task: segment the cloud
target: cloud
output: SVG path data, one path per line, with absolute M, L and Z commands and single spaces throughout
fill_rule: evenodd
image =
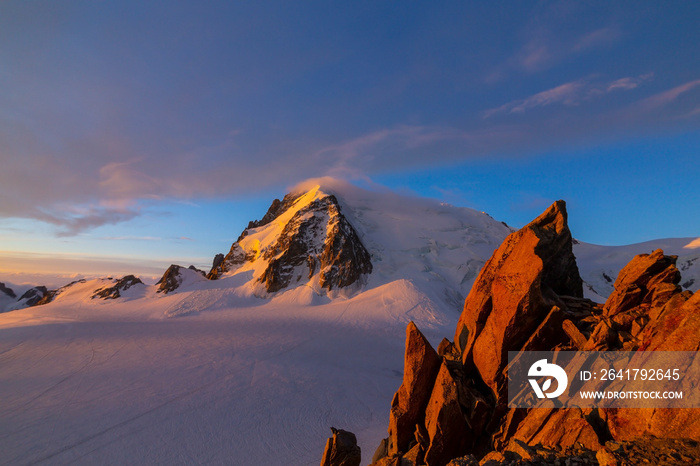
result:
M 618 25 L 612 24 L 592 30 L 581 30 L 579 7 L 571 4 L 567 6 L 554 2 L 550 4 L 542 4 L 533 10 L 519 34 L 521 39 L 518 43 L 522 44 L 514 54 L 500 67 L 502 72 L 506 70 L 531 74 L 539 73 L 546 70 L 571 57 L 615 44 L 624 36 L 623 32 Z M 492 71 L 488 76 L 494 76 Z
M 293 19 L 254 8 L 260 23 L 249 29 L 247 15 L 222 16 L 220 9 L 199 9 L 191 29 L 180 27 L 193 18 L 175 5 L 164 17 L 159 9 L 138 10 L 118 6 L 119 14 L 110 14 L 96 3 L 76 15 L 72 8 L 56 7 L 57 13 L 37 19 L 34 7 L 17 4 L 23 15 L 0 15 L 4 38 L 0 46 L 0 60 L 8 71 L 0 76 L 0 217 L 39 220 L 61 236 L 76 235 L 102 226 L 128 222 L 146 213 L 153 214 L 172 203 L 260 195 L 303 179 L 327 175 L 357 177 L 437 165 L 479 157 L 527 156 L 538 150 L 573 141 L 598 141 L 631 129 L 655 129 L 661 117 L 643 108 L 671 108 L 662 118 L 697 114 L 697 100 L 676 111 L 682 98 L 697 90 L 695 81 L 650 97 L 647 77 L 628 72 L 610 77 L 590 74 L 611 63 L 593 56 L 627 35 L 625 25 L 639 18 L 616 6 L 592 15 L 590 8 L 571 2 L 543 2 L 520 9 L 485 8 L 484 28 L 465 28 L 461 18 L 444 9 L 460 27 L 452 29 L 419 10 L 405 11 L 426 28 L 402 28 L 400 36 L 388 37 L 384 26 L 357 35 L 354 18 L 339 12 L 331 24 L 325 9 L 311 8 L 303 14 L 307 28 L 297 28 Z M 657 51 L 649 50 L 649 69 L 659 72 Z M 524 89 L 515 101 L 501 97 L 511 89 Z M 519 86 L 506 89 L 504 82 L 518 74 Z M 664 69 L 664 80 L 688 70 Z M 404 15 L 393 15 L 393 26 L 406 25 Z M 677 63 L 690 52 L 676 48 L 674 56 Z M 206 23 L 207 34 L 190 34 Z M 478 80 L 480 75 L 490 78 L 488 87 Z M 531 76 L 549 69 L 552 74 Z
M 609 26 L 589 32 L 578 38 L 575 43 L 571 48 L 571 52 L 581 52 L 590 49 L 609 45 L 614 43 L 620 39 L 622 35 L 621 31 L 617 27 Z
M 482 113 L 482 118 L 487 119 L 502 114 L 521 114 L 533 109 L 558 104 L 566 106 L 576 106 L 584 102 L 609 93 L 621 90 L 628 91 L 635 89 L 654 76 L 651 72 L 638 77 L 627 77 L 618 79 L 611 82 L 602 82 L 598 79 L 584 78 L 574 81 L 568 82 L 525 98 L 512 101 L 495 108 L 489 109 Z
M 99 239 L 110 241 L 161 241 L 162 239 L 161 237 L 147 236 L 133 236 L 128 235 L 124 236 L 104 236 Z
M 645 81 L 652 79 L 654 75 L 653 73 L 648 73 L 638 77 L 629 77 L 621 78 L 617 80 L 611 82 L 607 85 L 606 92 L 611 92 L 619 90 L 626 91 L 632 90 L 637 88 Z
M 139 210 L 126 210 L 119 208 L 117 209 L 92 205 L 78 205 L 78 206 L 62 208 L 37 208 L 35 213 L 23 216 L 26 218 L 31 218 L 48 223 L 57 227 L 56 235 L 60 237 L 74 236 L 82 232 L 104 225 L 113 225 L 126 222 L 138 216 Z
M 583 81 L 576 81 L 563 84 L 551 89 L 536 94 L 526 98 L 509 102 L 499 107 L 483 112 L 483 118 L 490 118 L 496 115 L 506 113 L 523 113 L 527 110 L 559 103 L 566 105 L 577 105 L 580 100 L 581 89 L 585 86 Z
M 639 107 L 647 111 L 656 109 L 667 105 L 677 100 L 679 96 L 689 92 L 700 85 L 700 79 L 691 81 L 656 94 L 647 98 L 646 98 L 639 103 Z
M 442 127 L 412 126 L 400 126 L 395 128 L 379 130 L 336 144 L 324 147 L 314 153 L 312 157 L 317 160 L 332 160 L 331 171 L 346 169 L 349 170 L 359 162 L 371 163 L 376 158 L 386 153 L 393 153 L 399 151 L 409 151 L 445 141 L 466 141 L 476 138 L 474 134 L 452 128 Z

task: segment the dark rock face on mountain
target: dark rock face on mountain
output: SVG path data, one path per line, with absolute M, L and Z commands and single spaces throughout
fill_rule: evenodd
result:
M 25 306 L 29 307 L 41 304 L 46 304 L 44 303 L 49 302 L 45 299 L 50 296 L 50 292 L 48 290 L 45 286 L 37 286 L 28 290 L 20 297 L 18 301 L 23 303 Z
M 371 273 L 372 266 L 369 254 L 362 244 L 357 233 L 340 211 L 340 207 L 335 196 L 329 195 L 311 203 L 297 212 L 286 225 L 275 245 L 264 253 L 263 257 L 269 260 L 268 266 L 260 278 L 260 282 L 264 283 L 268 292 L 275 292 L 288 286 L 293 280 L 303 274 L 311 278 L 318 270 L 320 273 L 319 282 L 322 287 L 329 290 L 346 287 L 356 282 L 362 275 Z
M 263 284 L 266 291 L 272 293 L 286 288 L 303 279 L 308 280 L 317 275 L 319 286 L 329 291 L 350 286 L 372 271 L 372 265 L 370 256 L 352 225 L 341 212 L 340 204 L 335 196 L 329 195 L 315 200 L 297 211 L 286 223 L 275 243 L 261 251 L 253 249 L 244 250 L 241 243 L 254 229 L 265 226 L 290 209 L 299 199 L 299 195 L 288 194 L 282 201 L 275 200 L 266 214 L 260 221 L 251 222 L 249 226 L 232 246 L 228 254 L 221 260 L 217 258 L 206 278 L 217 279 L 223 274 L 248 262 L 264 260 L 268 263 L 257 281 Z
M 0 293 L 2 293 L 10 297 L 11 298 L 15 298 L 17 297 L 15 293 L 11 288 L 7 287 L 4 283 L 0 282 Z
M 261 220 L 253 221 L 249 222 L 247 229 L 255 228 L 266 225 L 282 214 L 293 205 L 299 196 L 292 193 L 288 193 L 281 202 L 278 198 L 274 200 L 266 213 Z
M 281 215 L 293 205 L 300 195 L 289 193 L 284 197 L 282 201 L 275 199 L 261 220 L 250 221 L 247 227 L 241 234 L 236 242 L 234 242 L 228 254 L 224 256 L 221 254 L 217 254 L 213 262 L 212 268 L 207 275 L 207 279 L 217 279 L 223 274 L 233 269 L 247 261 L 251 261 L 255 259 L 257 255 L 251 255 L 247 256 L 240 246 L 240 241 L 248 235 L 249 230 L 264 226 L 268 224 Z
M 183 281 L 183 275 L 189 273 L 195 273 L 204 277 L 206 273 L 191 265 L 187 268 L 174 264 L 172 264 L 166 271 L 160 280 L 156 284 L 158 287 L 157 292 L 166 294 L 174 291 L 182 285 Z
M 650 435 L 681 457 L 680 450 L 672 450 L 671 438 L 687 438 L 690 443 L 700 441 L 700 415 L 697 409 L 516 409 L 507 407 L 506 367 L 507 351 L 595 350 L 600 351 L 631 350 L 700 351 L 700 293 L 683 292 L 679 286 L 680 276 L 673 256 L 665 256 L 662 251 L 635 257 L 619 274 L 613 294 L 603 306 L 582 298 L 582 287 L 572 250 L 571 235 L 567 226 L 565 204 L 559 200 L 532 223 L 508 237 L 483 268 L 466 300 L 453 343 L 445 339 L 438 347 L 439 370 L 433 369 L 437 362 L 416 364 L 418 354 L 430 354 L 427 341 L 417 346 L 419 331 L 412 322 L 407 331 L 406 374 L 416 374 L 414 367 L 421 368 L 421 388 L 408 391 L 400 387 L 392 403 L 388 438 L 375 453 L 374 465 L 401 464 L 424 464 L 431 466 L 470 464 L 575 464 L 574 459 L 595 464 L 617 464 L 626 457 L 616 442 L 629 441 Z M 700 378 L 700 368 L 688 367 L 680 382 L 682 390 L 694 390 L 691 382 Z M 395 408 L 412 415 L 403 424 L 396 422 Z
M 117 280 L 113 286 L 96 289 L 91 299 L 99 298 L 104 299 L 115 299 L 121 297 L 121 292 L 125 291 L 135 285 L 142 284 L 144 283 L 138 278 L 133 275 L 127 275 Z

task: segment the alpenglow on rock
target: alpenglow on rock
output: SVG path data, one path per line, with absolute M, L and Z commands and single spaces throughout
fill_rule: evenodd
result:
M 467 298 L 455 335 L 455 343 L 445 340 L 438 345 L 439 371 L 421 379 L 421 389 L 408 392 L 401 387 L 391 406 L 388 438 L 382 441 L 373 459 L 373 466 L 412 464 L 434 466 L 465 464 L 529 464 L 543 447 L 552 458 L 532 464 L 577 464 L 571 455 L 581 451 L 605 464 L 621 464 L 606 446 L 625 441 L 646 442 L 646 435 L 675 449 L 685 441 L 695 446 L 700 436 L 700 417 L 697 409 L 606 408 L 524 409 L 507 407 L 505 378 L 509 368 L 504 356 L 509 351 L 517 351 L 516 359 L 526 351 L 618 351 L 700 351 L 700 292 L 682 291 L 676 257 L 664 255 L 662 250 L 636 256 L 618 275 L 613 292 L 604 305 L 582 298 L 582 288 L 563 201 L 558 201 L 531 223 L 509 236 L 486 263 Z M 412 374 L 419 354 L 420 331 L 410 322 L 407 331 L 405 374 Z M 696 389 L 695 382 L 700 376 L 700 367 L 686 363 L 677 387 L 687 393 Z M 668 464 L 697 464 L 697 458 L 686 462 L 677 451 Z M 396 406 L 411 416 L 409 422 L 397 423 Z M 633 464 L 662 464 L 646 456 Z
M 195 277 L 203 281 L 205 273 L 191 265 L 187 268 L 174 264 L 172 264 L 166 271 L 159 281 L 155 284 L 158 286 L 157 292 L 167 294 L 176 290 L 182 285 L 185 279 L 191 279 Z
M 229 273 L 253 271 L 253 279 L 267 294 L 300 285 L 306 284 L 318 291 L 343 289 L 355 284 L 361 284 L 364 277 L 372 272 L 372 264 L 370 254 L 364 246 L 357 232 L 342 213 L 340 203 L 334 195 L 324 193 L 318 187 L 302 194 L 287 194 L 282 201 L 275 199 L 262 220 L 250 222 L 223 260 L 217 256 L 207 278 L 216 279 Z

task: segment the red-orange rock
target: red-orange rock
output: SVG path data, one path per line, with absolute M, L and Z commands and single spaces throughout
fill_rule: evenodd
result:
M 513 438 L 523 441 L 530 445 L 541 445 L 550 448 L 567 448 L 582 445 L 586 448 L 596 450 L 602 447 L 595 431 L 591 425 L 586 419 L 581 410 L 577 408 L 561 409 L 549 409 L 540 408 L 530 410 L 525 418 L 520 424 Z
M 467 453 L 466 449 L 470 442 L 472 435 L 460 407 L 459 396 L 459 388 L 448 367 L 447 361 L 442 362 L 425 413 L 425 425 L 427 429 L 430 443 L 425 453 L 425 463 L 429 466 L 443 466 L 452 459 Z
M 533 222 L 509 236 L 484 266 L 466 300 L 455 335 L 455 342 L 462 354 L 462 359 L 468 372 L 475 368 L 483 380 L 497 395 L 504 384 L 502 372 L 507 362 L 507 352 L 520 349 L 547 316 L 554 305 L 564 306 L 557 295 L 582 296 L 582 283 L 572 250 L 572 237 L 567 225 L 567 215 L 564 201 L 557 201 Z
M 357 444 L 356 436 L 351 432 L 331 427 L 333 436 L 328 439 L 326 445 L 324 453 L 320 465 L 323 466 L 359 466 L 361 462 L 361 452 L 360 448 Z
M 433 385 L 440 366 L 440 358 L 423 334 L 418 330 L 414 323 L 410 322 L 407 327 L 403 382 L 394 396 L 390 413 L 388 456 L 407 451 L 410 443 L 413 439 L 417 424 L 423 422 L 426 405 L 430 397 Z
M 687 299 L 687 293 L 676 294 L 663 308 L 656 319 L 650 320 L 640 336 L 643 351 L 682 351 L 695 352 L 700 351 L 700 290 Z M 615 440 L 629 440 L 637 438 L 646 433 L 659 437 L 700 439 L 700 409 L 629 409 L 606 409 L 608 427 Z M 696 381 L 700 379 L 700 360 L 693 364 L 678 368 L 682 376 L 672 389 L 690 394 L 697 390 Z
M 680 281 L 680 273 L 675 265 L 677 257 L 664 255 L 662 250 L 658 249 L 651 254 L 643 254 L 636 256 L 620 271 L 614 285 L 614 291 L 606 301 L 604 308 L 604 314 L 610 316 L 629 311 L 644 304 L 647 310 L 653 304 L 667 301 L 674 294 L 681 291 L 678 285 Z

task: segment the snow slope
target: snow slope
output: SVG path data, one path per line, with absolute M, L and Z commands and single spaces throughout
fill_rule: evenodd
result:
M 342 213 L 356 229 L 365 247 L 371 255 L 373 268 L 368 287 L 373 288 L 396 280 L 409 279 L 433 298 L 459 308 L 483 264 L 511 231 L 507 226 L 478 211 L 441 204 L 433 200 L 402 196 L 389 192 L 371 192 L 338 180 L 326 178 L 311 180 L 293 188 L 292 192 L 303 193 L 291 207 L 268 224 L 247 230 L 247 234 L 239 241 L 239 255 L 252 258 L 228 272 L 224 276 L 243 275 L 237 290 L 242 295 L 266 296 L 263 286 L 258 280 L 268 266 L 267 252 L 271 250 L 291 219 L 306 206 L 329 195 L 336 195 L 341 206 Z M 317 277 L 307 277 L 300 271 L 290 286 L 309 286 L 318 294 L 324 294 L 318 285 Z M 323 250 L 323 243 L 314 249 Z
M 287 290 L 258 298 L 254 281 L 263 264 L 250 262 L 211 282 L 191 273 L 173 293 L 157 293 L 157 286 L 134 285 L 115 300 L 91 299 L 96 289 L 114 285 L 114 279 L 90 280 L 61 289 L 52 304 L 0 313 L 0 465 L 59 464 L 159 464 L 318 465 L 331 426 L 356 432 L 367 465 L 380 439 L 386 436 L 390 400 L 401 382 L 406 324 L 413 319 L 434 345 L 453 334 L 464 299 L 483 264 L 511 230 L 483 213 L 387 192 L 371 192 L 334 180 L 313 180 L 296 188 L 306 194 L 296 209 L 327 194 L 334 194 L 372 257 L 373 271 L 362 288 L 327 295 L 303 280 Z M 657 243 L 614 248 L 579 243 L 575 248 L 582 274 L 597 292 L 608 294 L 602 272 L 614 279 L 619 270 L 634 254 L 661 246 Z M 250 232 L 243 243 L 247 252 L 261 251 L 273 243 L 294 211 Z M 697 249 L 684 248 L 689 240 L 667 240 L 666 253 L 687 252 L 678 265 L 698 277 Z
M 249 263 L 215 281 L 187 280 L 172 294 L 157 293 L 155 286 L 135 285 L 118 300 L 92 299 L 95 289 L 113 285 L 113 280 L 91 280 L 64 288 L 50 304 L 0 314 L 0 464 L 72 463 L 85 464 L 318 464 L 331 425 L 356 432 L 367 463 L 386 429 L 390 399 L 401 382 L 406 323 L 413 320 L 435 344 L 453 331 L 465 296 L 481 266 L 510 230 L 481 212 L 385 193 L 371 193 L 337 181 L 326 180 L 309 188 L 303 203 L 334 193 L 373 258 L 374 270 L 363 289 L 327 296 L 305 283 L 262 299 L 255 296 L 253 279 L 260 264 Z M 247 236 L 245 244 L 260 251 L 273 242 L 286 220 L 282 217 Z

